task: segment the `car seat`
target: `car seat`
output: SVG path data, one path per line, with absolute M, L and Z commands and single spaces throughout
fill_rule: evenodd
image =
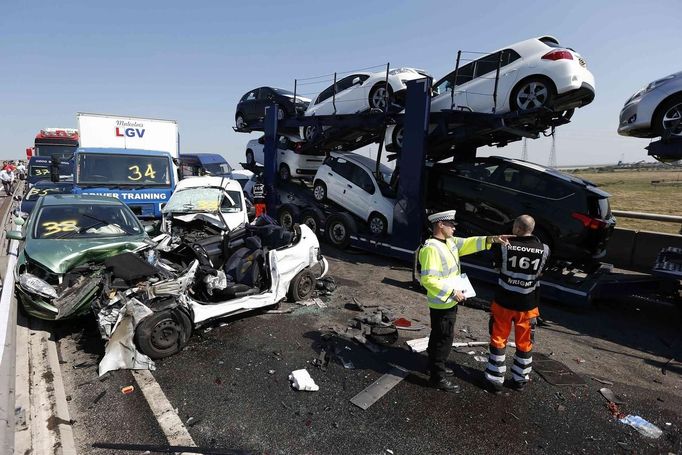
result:
M 230 298 L 236 298 L 259 293 L 264 276 L 264 260 L 266 251 L 263 249 L 260 238 L 253 236 L 247 238 L 244 242 L 244 246 L 236 250 L 226 262 L 223 268 L 228 280 L 228 286 L 220 293 Z

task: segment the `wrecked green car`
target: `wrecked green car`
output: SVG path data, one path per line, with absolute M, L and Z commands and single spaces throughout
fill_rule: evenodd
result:
M 8 231 L 7 238 L 25 241 L 18 259 L 16 269 L 16 289 L 19 300 L 28 314 L 38 318 L 50 320 L 69 318 L 90 312 L 92 300 L 101 296 L 101 277 L 104 270 L 104 260 L 111 256 L 143 247 L 149 241 L 145 230 L 128 206 L 114 198 L 84 195 L 53 195 L 41 197 L 22 231 Z

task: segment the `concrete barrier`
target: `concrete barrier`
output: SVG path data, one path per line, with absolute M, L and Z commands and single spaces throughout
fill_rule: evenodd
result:
M 682 247 L 682 235 L 658 233 L 654 232 L 616 228 L 608 244 L 606 257 L 604 258 L 604 262 L 610 263 L 619 268 L 630 270 L 646 272 L 651 271 L 656 257 L 661 249 L 669 246 L 678 247 Z

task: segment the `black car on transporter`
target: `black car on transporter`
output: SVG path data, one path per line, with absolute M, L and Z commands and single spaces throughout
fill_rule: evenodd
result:
M 512 221 L 521 214 L 529 214 L 536 219 L 535 235 L 550 247 L 553 260 L 560 260 L 578 264 L 589 264 L 605 255 L 607 242 L 615 226 L 616 221 L 610 210 L 608 194 L 589 181 L 549 168 L 525 161 L 494 156 L 484 157 L 444 164 L 434 164 L 428 171 L 427 207 L 435 211 L 457 209 L 458 235 L 487 235 L 511 232 Z
M 237 106 L 235 116 L 236 129 L 243 129 L 248 127 L 250 123 L 256 122 L 264 118 L 266 106 L 274 102 L 278 104 L 278 120 L 301 114 L 305 111 L 311 100 L 284 89 L 269 87 L 259 87 L 246 93 L 240 100 Z

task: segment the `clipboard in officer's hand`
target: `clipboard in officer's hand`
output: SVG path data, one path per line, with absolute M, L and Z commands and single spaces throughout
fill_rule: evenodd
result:
M 476 296 L 476 293 L 468 277 L 464 272 L 460 276 L 453 278 L 451 283 L 454 289 L 459 291 L 463 293 L 466 299 L 471 298 Z

